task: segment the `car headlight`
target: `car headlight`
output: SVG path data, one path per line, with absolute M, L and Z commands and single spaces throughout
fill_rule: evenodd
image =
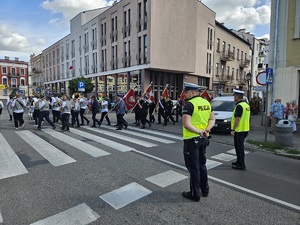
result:
M 227 123 L 225 122 L 231 122 L 231 118 L 226 118 L 226 120 L 225 118 L 223 122 Z

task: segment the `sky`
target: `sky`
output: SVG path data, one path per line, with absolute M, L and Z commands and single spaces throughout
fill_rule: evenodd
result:
M 25 61 L 29 61 L 30 55 L 34 53 L 38 55 L 46 48 L 58 41 L 70 33 L 70 20 L 82 11 L 109 6 L 115 1 L 111 0 L 0 0 L 0 59 L 4 59 L 4 56 L 9 56 L 11 60 L 16 57 Z M 257 38 L 265 37 L 269 38 L 270 8 L 270 0 L 200 0 L 211 9 L 216 12 L 216 18 L 219 22 L 223 22 L 226 27 L 230 29 L 240 29 L 245 28 L 247 32 L 252 32 Z

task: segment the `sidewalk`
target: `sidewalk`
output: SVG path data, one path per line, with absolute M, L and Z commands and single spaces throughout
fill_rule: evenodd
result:
M 264 142 L 265 138 L 265 127 L 261 126 L 261 122 L 262 118 L 261 114 L 256 115 L 251 115 L 251 130 L 247 138 L 248 140 L 252 140 Z M 162 124 L 157 124 L 157 114 L 154 114 L 156 121 L 152 125 L 150 129 L 146 123 L 146 129 L 151 130 L 157 130 L 175 134 L 178 135 L 182 135 L 182 126 L 181 119 L 179 116 L 179 122 L 174 125 L 170 121 L 167 126 L 162 126 Z M 212 139 L 211 141 L 226 144 L 233 145 L 233 139 L 230 134 L 224 133 L 211 133 Z M 293 146 L 289 147 L 291 149 L 300 150 L 300 126 L 299 121 L 297 126 L 298 132 L 293 134 Z M 135 117 L 134 113 L 124 115 L 124 119 L 128 122 L 129 126 L 136 126 L 133 124 L 135 121 Z M 267 127 L 267 142 L 275 142 L 275 135 L 269 133 L 270 127 Z M 114 111 L 109 114 L 110 121 L 111 119 L 112 124 L 116 123 L 116 115 Z M 257 149 L 257 147 L 252 145 L 245 142 L 246 149 Z M 105 120 L 101 123 L 104 125 L 107 124 Z M 97 118 L 100 119 L 100 114 L 97 114 Z M 91 113 L 87 115 L 91 118 Z M 174 118 L 175 120 L 175 115 Z

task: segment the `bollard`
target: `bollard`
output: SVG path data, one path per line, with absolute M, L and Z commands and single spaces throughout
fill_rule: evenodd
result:
M 276 124 L 275 129 L 275 142 L 283 146 L 292 146 L 293 144 L 292 124 L 290 121 L 286 120 L 281 120 Z

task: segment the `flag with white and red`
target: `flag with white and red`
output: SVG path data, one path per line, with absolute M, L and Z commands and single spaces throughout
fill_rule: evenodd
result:
M 136 104 L 135 93 L 134 89 L 131 88 L 125 95 L 123 98 L 124 101 L 126 105 L 126 108 L 129 110 L 131 110 L 135 105 Z

